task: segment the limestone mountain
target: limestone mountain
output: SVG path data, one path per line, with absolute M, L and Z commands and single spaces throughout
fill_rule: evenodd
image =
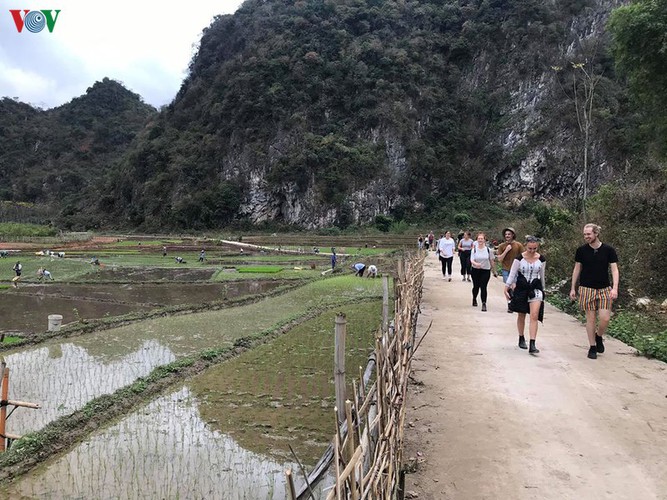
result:
M 0 99 L 0 200 L 35 203 L 44 206 L 51 211 L 53 217 L 77 216 L 79 210 L 95 210 L 96 206 L 90 207 L 91 200 L 83 195 L 102 179 L 111 164 L 123 155 L 137 134 L 158 111 L 144 103 L 138 95 L 127 90 L 118 82 L 106 78 L 91 86 L 85 94 L 59 107 L 48 110 L 41 110 L 8 98 Z
M 255 223 L 270 220 L 313 227 L 370 220 L 378 214 L 427 208 L 452 192 L 483 198 L 495 195 L 523 198 L 579 195 L 586 178 L 588 190 L 613 176 L 633 151 L 632 119 L 624 86 L 617 82 L 607 48 L 605 21 L 611 10 L 622 2 L 605 0 L 455 0 L 384 0 L 294 1 L 248 0 L 234 15 L 220 16 L 205 30 L 188 75 L 174 101 L 132 147 L 119 172 L 105 190 L 103 210 L 143 227 L 159 226 L 214 227 L 243 218 Z M 585 99 L 586 71 L 596 79 L 595 98 L 586 145 L 577 114 Z M 583 161 L 583 146 L 587 148 L 586 176 Z
M 102 121 L 80 122 L 74 118 L 75 100 L 53 115 L 73 120 L 78 139 L 69 139 L 67 157 L 77 161 L 75 184 L 85 186 L 65 198 L 62 221 L 72 226 L 72 216 L 85 212 L 90 219 L 76 219 L 76 224 L 155 229 L 221 227 L 231 222 L 256 224 L 270 221 L 312 228 L 372 221 L 376 215 L 428 211 L 453 194 L 483 199 L 579 198 L 628 169 L 628 164 L 643 155 L 646 143 L 639 134 L 642 117 L 631 105 L 625 83 L 615 74 L 605 23 L 611 11 L 624 2 L 614 0 L 247 0 L 235 14 L 216 17 L 205 30 L 188 74 L 172 103 L 156 115 L 137 106 L 132 127 L 98 127 Z M 48 197 L 43 186 L 30 193 L 12 187 L 12 196 Z M 29 122 L 36 112 L 16 103 L 7 103 Z M 31 176 L 46 176 L 35 169 L 45 157 L 26 163 Z M 59 184 L 57 178 L 47 177 L 45 185 Z M 117 162 L 118 150 L 127 149 Z

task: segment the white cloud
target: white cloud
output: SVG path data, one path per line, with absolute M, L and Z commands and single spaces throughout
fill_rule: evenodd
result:
M 96 81 L 106 77 L 122 82 L 129 89 L 141 95 L 145 101 L 155 106 L 160 106 L 171 101 L 181 84 L 203 29 L 208 26 L 215 15 L 234 13 L 243 0 L 203 0 L 175 3 L 156 0 L 116 0 L 112 2 L 102 2 L 94 0 L 50 0 L 47 7 L 43 0 L 10 0 L 3 3 L 0 12 L 0 96 L 18 97 L 22 101 L 49 107 L 57 106 L 79 96 Z M 41 9 L 61 10 L 52 33 L 45 29 L 39 33 L 17 33 L 9 9 Z

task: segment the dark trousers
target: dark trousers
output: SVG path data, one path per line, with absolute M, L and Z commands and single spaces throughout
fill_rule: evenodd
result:
M 491 271 L 489 270 L 480 269 L 472 268 L 471 277 L 472 277 L 473 287 L 472 291 L 473 299 L 477 298 L 478 293 L 480 293 L 482 303 L 486 303 L 487 299 L 487 286 L 490 279 Z
M 441 262 L 442 266 L 442 272 L 443 276 L 447 275 L 448 273 L 451 277 L 452 271 L 452 269 L 453 257 L 444 258 L 440 256 L 439 258 Z
M 461 275 L 463 276 L 472 274 L 471 272 L 472 268 L 471 263 L 471 250 L 459 250 L 459 254 L 461 266 Z

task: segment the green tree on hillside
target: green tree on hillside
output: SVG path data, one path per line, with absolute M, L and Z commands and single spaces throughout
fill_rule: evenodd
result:
M 667 115 L 665 103 L 667 96 L 667 0 L 637 0 L 631 4 L 620 7 L 612 12 L 609 24 L 609 28 L 613 36 L 612 50 L 619 70 L 627 75 L 634 94 L 647 112 L 650 124 L 654 126 L 658 146 L 663 154 L 667 154 Z

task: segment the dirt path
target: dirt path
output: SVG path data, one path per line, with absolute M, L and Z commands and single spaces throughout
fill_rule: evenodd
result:
M 414 457 L 419 463 L 417 472 L 406 476 L 407 497 L 426 499 L 667 499 L 667 364 L 633 355 L 635 350 L 614 339 L 606 339 L 606 353 L 591 361 L 586 357 L 587 343 L 583 324 L 547 305 L 544 325 L 540 325 L 537 344 L 542 353 L 535 357 L 517 347 L 516 315 L 507 314 L 500 278 L 489 283 L 489 313 L 471 306 L 471 283 L 462 283 L 456 267 L 452 283 L 443 280 L 436 257 L 431 252 L 425 264 L 424 297 L 418 332 L 420 338 L 432 320 L 433 324 L 412 362 L 416 383 L 409 388 L 404 460 Z

